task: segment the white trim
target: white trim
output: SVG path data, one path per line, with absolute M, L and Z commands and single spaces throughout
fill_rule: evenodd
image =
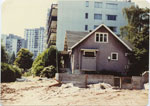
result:
M 112 35 L 118 39 L 126 48 L 127 46 L 127 50 L 128 48 L 131 52 L 132 50 L 132 48 L 131 48 L 124 42 L 113 32 L 106 26 L 106 25 L 102 24 L 100 25 L 94 30 L 87 35 L 78 42 L 71 47 L 72 50 L 74 47 L 75 47 L 87 38 L 93 33 L 101 27 L 104 26 L 111 34 L 112 32 Z
M 118 60 L 118 53 L 116 52 L 111 52 L 111 61 L 112 60 Z M 114 59 L 112 58 L 113 56 L 112 55 L 115 54 L 116 54 L 116 59 Z
M 95 43 L 103 43 L 108 43 L 108 33 L 99 32 L 95 32 Z M 96 34 L 99 34 L 99 41 L 97 42 L 96 39 Z M 103 41 L 101 42 L 100 39 L 100 34 L 103 34 Z M 107 36 L 106 41 L 107 42 L 104 42 L 104 36 L 106 33 L 106 38 Z

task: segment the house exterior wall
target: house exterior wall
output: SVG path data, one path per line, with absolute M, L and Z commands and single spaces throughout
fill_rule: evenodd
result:
M 125 65 L 128 65 L 128 58 L 124 54 L 129 52 L 126 47 L 109 32 L 108 32 L 106 28 L 102 27 L 99 29 L 86 39 L 77 46 L 72 50 L 72 55 L 74 55 L 74 58 L 71 60 L 73 61 L 72 66 L 75 66 L 71 68 L 73 69 L 71 70 L 82 70 L 81 68 L 82 64 L 86 65 L 88 67 L 89 64 L 95 64 L 91 62 L 93 61 L 84 61 L 86 62 L 82 63 L 82 58 L 83 52 L 81 52 L 81 49 L 98 49 L 97 53 L 96 54 L 96 71 L 100 71 L 105 70 L 111 71 L 120 72 L 124 73 L 125 71 Z M 108 33 L 108 43 L 96 43 L 95 40 L 95 33 L 98 32 L 104 32 Z M 108 56 L 111 56 L 112 51 L 113 52 L 117 52 L 118 54 L 118 60 L 112 60 L 108 61 Z
M 121 26 L 125 26 L 127 23 L 127 21 L 123 15 L 122 10 L 123 8 L 127 7 L 127 8 L 134 4 L 133 2 L 129 2 L 124 0 L 89 0 L 89 6 L 87 8 L 86 5 L 86 1 L 88 1 L 88 0 L 67 0 L 59 0 L 58 3 L 58 7 L 57 26 L 57 39 L 56 44 L 59 51 L 60 49 L 60 51 L 64 49 L 64 42 L 66 30 L 77 31 L 89 31 L 94 29 L 94 26 L 99 26 L 100 24 L 104 24 L 107 26 L 113 26 L 117 28 L 115 33 L 118 34 L 120 34 L 120 28 Z M 107 20 L 107 16 L 105 15 L 117 15 L 117 20 L 113 21 Z M 113 9 L 111 8 L 107 8 L 107 3 L 117 4 L 117 8 Z M 102 14 L 102 19 L 98 20 L 94 19 L 94 14 Z M 94 5 L 95 2 L 101 2 L 102 4 L 103 5 L 99 8 L 95 8 Z M 88 13 L 88 19 L 85 18 L 85 13 Z M 85 30 L 85 25 L 89 26 L 87 30 Z

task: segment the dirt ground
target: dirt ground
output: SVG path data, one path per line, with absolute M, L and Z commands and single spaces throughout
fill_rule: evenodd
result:
M 72 86 L 72 84 L 64 84 L 60 86 L 51 86 L 53 87 L 49 86 L 57 83 L 54 79 L 48 80 L 44 80 L 38 81 L 38 78 L 27 77 L 32 81 L 26 82 L 20 82 L 6 83 L 2 83 L 1 86 L 1 101 L 2 105 L 29 105 L 58 105 L 62 106 L 63 105 L 67 106 L 74 105 L 87 105 L 91 106 L 95 105 L 102 106 L 146 106 L 148 103 L 148 90 L 123 90 L 112 89 L 109 85 L 107 89 L 100 89 L 98 86 L 100 85 L 91 85 L 90 88 L 80 88 Z

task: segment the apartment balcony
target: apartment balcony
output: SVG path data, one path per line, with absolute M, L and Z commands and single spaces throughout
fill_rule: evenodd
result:
M 54 44 L 56 44 L 56 39 L 55 39 L 54 39 L 54 35 L 55 33 L 55 37 L 56 38 L 57 23 L 57 12 L 58 8 L 57 10 L 57 4 L 52 4 L 51 7 L 51 9 L 49 13 L 49 19 L 48 17 L 47 28 L 48 26 L 47 31 L 47 37 L 48 35 L 47 40 L 48 48 L 50 44 L 51 46 L 52 42 Z

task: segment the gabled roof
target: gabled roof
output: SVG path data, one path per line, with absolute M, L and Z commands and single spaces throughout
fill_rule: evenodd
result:
M 74 48 L 86 39 L 100 28 L 103 27 L 104 27 L 116 38 L 128 49 L 131 51 L 132 51 L 132 48 L 128 45 L 122 40 L 113 32 L 106 26 L 106 25 L 102 24 L 100 25 L 94 30 L 88 34 L 78 42 L 71 47 L 72 50 Z
M 69 49 L 83 38 L 88 34 L 90 33 L 88 32 L 74 31 L 66 31 L 67 43 L 67 45 Z

